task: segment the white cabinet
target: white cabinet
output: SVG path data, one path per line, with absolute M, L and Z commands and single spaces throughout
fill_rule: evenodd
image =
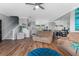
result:
M 30 36 L 30 30 L 27 30 L 25 27 L 24 29 L 23 27 L 22 32 L 18 32 L 17 35 L 17 39 L 22 39 L 31 37 Z

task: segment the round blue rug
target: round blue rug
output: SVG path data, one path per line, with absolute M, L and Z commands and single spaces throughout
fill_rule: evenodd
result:
M 56 51 L 49 48 L 38 48 L 33 50 L 26 55 L 30 56 L 63 56 L 61 54 Z

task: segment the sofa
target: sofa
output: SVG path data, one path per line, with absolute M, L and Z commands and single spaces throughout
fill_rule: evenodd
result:
M 67 38 L 71 41 L 78 41 L 79 43 L 79 32 L 70 32 L 67 37 L 69 37 Z
M 51 31 L 41 31 L 40 33 L 39 31 L 37 35 L 33 35 L 32 37 L 33 41 L 37 41 L 45 43 L 49 43 L 49 45 L 52 41 L 52 37 L 53 35 Z
M 73 42 L 78 42 L 79 44 L 79 33 L 75 32 L 70 32 L 72 33 L 69 33 L 67 37 L 63 37 L 57 40 L 57 46 L 62 49 L 63 49 L 68 52 L 71 54 L 69 55 L 78 56 L 79 56 L 79 47 L 77 53 L 76 52 L 76 48 L 73 48 L 72 46 Z

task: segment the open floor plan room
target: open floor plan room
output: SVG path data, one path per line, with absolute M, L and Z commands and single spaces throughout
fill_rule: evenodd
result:
M 0 56 L 79 56 L 79 3 L 0 3 Z

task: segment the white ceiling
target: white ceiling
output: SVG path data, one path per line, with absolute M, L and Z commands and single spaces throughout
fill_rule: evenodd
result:
M 75 7 L 79 6 L 79 3 L 46 3 L 42 5 L 45 7 L 45 10 L 38 9 L 34 11 L 33 8 L 33 6 L 27 5 L 24 4 L 26 3 L 0 3 L 0 13 L 4 14 L 8 16 L 13 16 L 26 17 L 31 16 L 36 18 L 37 19 L 52 19 L 53 20 L 60 16 L 61 16 L 66 13 L 73 9 Z

